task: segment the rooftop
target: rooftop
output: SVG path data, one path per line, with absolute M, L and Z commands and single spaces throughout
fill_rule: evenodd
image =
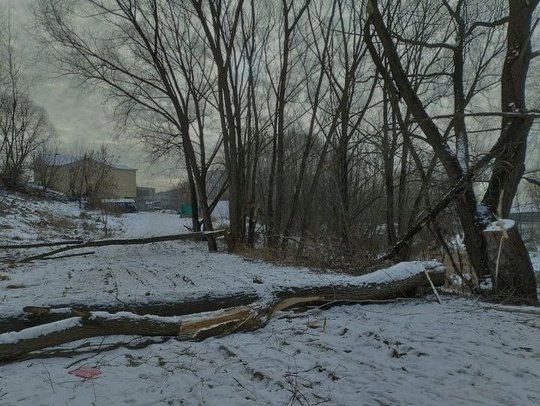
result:
M 81 161 L 85 158 L 82 156 L 69 155 L 57 154 L 47 154 L 42 156 L 43 160 L 50 166 L 63 166 L 71 164 L 77 162 Z M 105 164 L 109 165 L 114 168 L 120 170 L 137 170 L 134 168 L 132 168 L 125 164 L 121 163 L 116 163 L 102 162 Z

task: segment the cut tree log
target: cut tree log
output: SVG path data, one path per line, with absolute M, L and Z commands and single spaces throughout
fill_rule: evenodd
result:
M 326 304 L 330 305 L 349 302 L 370 301 L 408 297 L 416 294 L 418 288 L 431 285 L 426 276 L 427 270 L 434 285 L 441 286 L 446 278 L 443 266 L 433 262 L 411 264 L 411 269 L 406 269 L 404 265 L 357 277 L 343 285 L 305 286 L 276 289 L 270 299 L 262 297 L 250 304 L 237 306 L 224 311 L 206 312 L 202 306 L 195 315 L 163 317 L 152 315 L 137 315 L 131 312 L 120 312 L 116 313 L 80 310 L 76 310 L 77 318 L 70 313 L 62 313 L 64 318 L 48 324 L 39 325 L 19 331 L 12 331 L 0 335 L 0 364 L 34 356 L 33 352 L 79 340 L 99 336 L 122 335 L 174 337 L 181 340 L 197 340 L 264 327 L 276 314 L 291 307 L 304 306 L 311 304 Z M 52 314 L 47 308 L 37 307 L 30 307 L 25 309 L 34 314 L 48 315 Z M 245 300 L 246 296 L 241 295 L 229 297 L 231 302 L 237 298 Z

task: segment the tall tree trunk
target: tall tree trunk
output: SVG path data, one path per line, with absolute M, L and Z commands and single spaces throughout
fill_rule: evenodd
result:
M 330 15 L 328 17 L 328 23 L 327 28 L 321 39 L 323 47 L 319 61 L 320 70 L 317 77 L 313 100 L 311 106 L 311 116 L 302 155 L 297 181 L 294 187 L 294 192 L 291 206 L 288 218 L 285 224 L 283 235 L 284 236 L 282 246 L 286 246 L 288 240 L 293 230 L 293 226 L 298 219 L 298 215 L 306 207 L 300 207 L 300 201 L 302 190 L 307 182 L 308 164 L 313 157 L 314 147 L 316 140 L 315 128 L 317 120 L 317 115 L 320 110 L 320 104 L 322 97 L 323 80 L 325 76 L 325 68 L 329 56 L 328 49 L 330 44 L 329 39 L 332 32 L 331 23 L 334 19 L 336 8 L 336 1 L 332 6 Z M 324 155 L 319 158 L 324 161 Z
M 530 40 L 531 34 L 531 21 L 532 15 L 540 0 L 529 1 L 525 0 L 509 0 L 509 6 L 510 10 L 508 24 L 507 45 L 507 53 L 503 68 L 501 80 L 501 108 L 504 113 L 527 113 L 525 95 L 526 81 L 532 52 Z M 532 123 L 532 118 L 523 115 L 510 117 L 506 116 L 502 119 L 501 138 L 508 138 L 507 146 L 500 155 L 496 158 L 488 188 L 483 200 L 484 204 L 502 217 L 507 217 L 514 197 L 523 174 L 527 140 Z
M 277 247 L 283 237 L 284 226 L 283 222 L 285 209 L 284 205 L 285 191 L 285 133 L 286 129 L 285 120 L 285 106 L 289 101 L 287 96 L 289 77 L 291 69 L 291 52 L 294 45 L 295 33 L 300 19 L 309 6 L 312 0 L 304 0 L 295 14 L 294 9 L 294 1 L 282 0 L 283 34 L 282 50 L 280 70 L 274 117 L 275 163 L 275 184 L 270 192 L 275 191 L 273 214 L 268 242 L 269 246 L 273 248 Z
M 192 228 L 194 232 L 200 231 L 199 212 L 198 214 L 199 209 L 198 205 L 197 190 L 195 183 L 194 178 L 191 167 L 189 164 L 189 161 L 186 160 L 187 165 L 188 182 L 190 194 L 191 217 L 192 223 Z
M 211 214 L 206 196 L 206 180 L 203 176 L 197 164 L 196 155 L 190 140 L 189 137 L 189 123 L 186 116 L 179 113 L 179 117 L 183 117 L 182 128 L 180 129 L 185 157 L 188 170 L 191 168 L 191 172 L 193 176 L 193 181 L 195 188 L 196 195 L 198 199 L 197 211 L 200 206 L 205 231 L 213 231 L 213 223 L 211 218 Z M 208 247 L 210 251 L 217 251 L 217 245 L 215 239 L 208 239 Z M 181 111 L 178 107 L 176 111 Z M 193 196 L 191 199 L 193 205 Z
M 383 135 L 382 142 L 383 166 L 385 186 L 386 207 L 385 208 L 387 242 L 389 246 L 393 246 L 397 241 L 397 236 L 395 224 L 395 211 L 394 202 L 395 198 L 394 193 L 394 155 L 396 151 L 396 133 L 395 126 L 392 130 L 392 140 L 390 140 L 390 132 L 388 116 L 389 112 L 389 99 L 388 101 L 386 86 L 384 86 L 383 99 Z
M 519 184 L 524 172 L 527 141 L 533 119 L 525 114 L 527 112 L 525 95 L 526 81 L 532 52 L 530 39 L 532 34 L 531 29 L 531 18 L 540 0 L 529 1 L 525 0 L 510 0 L 507 41 L 507 53 L 503 68 L 501 80 L 501 107 L 503 112 L 510 113 L 519 113 L 523 115 L 511 116 L 503 116 L 502 123 L 501 137 L 508 140 L 502 152 L 496 157 L 491 178 L 483 202 L 491 211 L 504 218 L 508 215 Z M 511 232 L 516 235 L 512 240 L 512 255 L 519 266 L 509 266 L 505 271 L 504 280 L 494 281 L 495 290 L 497 294 L 536 298 L 536 282 L 534 278 L 534 272 L 528 252 L 517 230 Z
M 244 1 L 241 0 L 231 8 L 229 16 L 224 15 L 225 11 L 221 1 L 208 3 L 208 11 L 202 1 L 190 0 L 196 15 L 201 25 L 207 45 L 213 57 L 217 74 L 217 91 L 218 109 L 223 137 L 224 152 L 229 185 L 229 215 L 230 223 L 229 234 L 227 239 L 229 252 L 235 251 L 237 247 L 243 240 L 245 233 L 245 224 L 243 224 L 245 209 L 242 205 L 243 201 L 242 190 L 244 175 L 242 153 L 244 152 L 241 143 L 239 121 L 238 99 L 235 94 L 239 89 L 234 88 L 234 73 L 231 67 L 234 44 L 239 27 Z

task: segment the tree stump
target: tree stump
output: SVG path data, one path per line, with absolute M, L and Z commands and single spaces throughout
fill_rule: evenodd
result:
M 504 219 L 492 223 L 485 231 L 488 248 L 490 271 L 493 284 L 493 293 L 501 299 L 516 302 L 538 303 L 536 282 L 532 264 L 526 247 L 521 237 L 516 223 L 512 220 Z

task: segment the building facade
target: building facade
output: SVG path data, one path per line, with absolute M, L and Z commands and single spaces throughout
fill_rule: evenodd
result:
M 135 198 L 137 193 L 136 182 L 136 170 L 123 164 L 113 164 L 94 159 L 86 156 L 82 157 L 77 157 L 56 154 L 41 157 L 37 160 L 34 170 L 34 179 L 36 183 L 49 189 L 57 190 L 66 193 L 69 197 L 90 196 L 99 195 L 100 198 Z

